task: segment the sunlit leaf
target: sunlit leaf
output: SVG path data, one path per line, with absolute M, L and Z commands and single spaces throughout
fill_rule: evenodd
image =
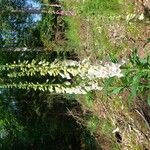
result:
M 123 90 L 123 87 L 118 87 L 114 89 L 113 88 L 112 94 L 117 94 Z
M 139 83 L 140 83 L 140 79 L 142 75 L 141 72 L 137 74 L 133 77 L 133 80 L 131 86 L 131 93 L 133 97 L 136 97 L 138 89 Z

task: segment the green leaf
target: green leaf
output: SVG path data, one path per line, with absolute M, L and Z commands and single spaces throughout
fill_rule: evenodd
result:
M 137 49 L 134 49 L 132 52 L 131 56 L 130 57 L 130 62 L 134 65 L 140 65 L 139 57 L 137 51 Z
M 106 89 L 111 86 L 115 79 L 114 77 L 110 77 L 110 78 L 104 80 L 104 88 L 106 88 Z
M 133 77 L 133 81 L 131 85 L 131 93 L 133 97 L 136 97 L 138 89 L 139 83 L 140 83 L 140 79 L 142 75 L 141 72 L 139 73 L 135 76 Z
M 117 94 L 122 91 L 120 90 L 123 90 L 123 87 L 118 87 L 114 89 L 113 88 L 112 94 Z
M 150 38 L 147 38 L 147 42 L 149 43 L 150 42 Z

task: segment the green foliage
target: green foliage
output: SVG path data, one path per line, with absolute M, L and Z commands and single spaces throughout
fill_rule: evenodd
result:
M 95 132 L 98 128 L 100 124 L 100 121 L 98 117 L 94 116 L 89 116 L 91 117 L 86 118 L 87 124 L 87 128 L 92 132 L 90 133 L 94 133 L 94 130 Z
M 120 3 L 118 3 L 118 0 L 98 0 L 90 1 L 92 0 L 89 0 L 85 1 L 82 7 L 81 12 L 86 14 L 87 15 L 101 14 L 102 15 L 109 16 L 111 14 L 118 12 L 120 7 Z
M 150 72 L 149 68 L 150 70 L 150 56 L 148 56 L 144 58 L 140 58 L 137 53 L 137 50 L 135 49 L 132 54 L 130 58 L 130 64 L 129 62 L 128 66 L 125 66 L 125 70 L 126 80 L 127 84 L 133 85 L 133 89 L 137 87 L 139 84 L 143 84 L 143 89 L 145 84 L 145 87 L 149 87 L 149 82 Z M 148 82 L 145 82 L 147 83 L 141 81 L 142 79 Z
M 1 133 L 0 140 L 1 145 L 0 146 L 1 149 L 16 149 L 21 148 L 23 149 L 32 148 L 34 142 L 34 148 L 39 149 L 43 148 L 58 149 L 61 147 L 64 150 L 68 149 L 68 145 L 73 145 L 80 148 L 80 139 L 82 135 L 81 131 L 79 127 L 76 123 L 74 119 L 68 116 L 67 115 L 67 108 L 70 109 L 75 106 L 79 104 L 73 99 L 71 104 L 70 101 L 72 99 L 66 99 L 59 95 L 53 95 L 49 96 L 43 92 L 33 92 L 31 91 L 27 93 L 22 90 L 4 90 L 2 94 L 0 94 L 1 101 L 0 102 L 0 129 Z M 48 105 L 48 102 L 50 102 L 51 106 Z
M 50 15 L 47 15 L 43 16 L 43 18 L 42 23 L 41 21 L 39 25 L 40 31 L 40 37 L 45 47 L 49 48 L 50 50 L 52 46 L 52 43 L 49 41 L 52 41 L 52 36 L 53 36 L 55 36 L 53 35 L 55 34 L 51 32 L 54 32 L 52 28 L 54 26 L 56 26 L 56 23 L 55 25 L 53 21 L 52 23 L 53 17 Z M 54 37 L 53 38 L 54 41 Z
M 124 77 L 120 80 L 122 80 L 122 85 L 124 86 L 119 88 L 114 89 L 118 91 L 117 92 L 123 89 L 124 88 L 130 88 L 131 94 L 132 97 L 134 98 L 140 94 L 143 94 L 150 90 L 150 56 L 148 56 L 144 58 L 140 58 L 137 53 L 137 49 L 133 50 L 131 57 L 130 55 L 129 63 L 126 63 L 122 68 L 124 72 Z
M 28 6 L 27 2 L 24 0 L 20 1 L 18 0 L 14 1 L 8 0 L 4 0 L 0 1 L 1 10 L 2 12 L 0 18 L 1 22 L 0 24 L 1 24 L 0 28 L 1 32 L 0 34 L 3 41 L 1 47 L 11 47 L 26 46 L 28 42 L 26 41 L 29 36 L 29 32 L 32 27 L 32 30 L 34 25 L 35 25 L 33 20 L 32 15 L 26 14 L 17 14 L 11 13 L 11 10 L 16 9 L 26 9 Z
M 79 32 L 80 26 L 79 28 L 80 24 L 79 22 L 78 22 L 76 17 L 66 17 L 65 20 L 67 24 L 67 29 L 65 33 L 67 40 L 68 38 L 68 44 L 67 42 L 68 47 L 69 47 L 73 48 L 78 49 L 81 43 L 80 42 Z
M 150 90 L 150 56 L 144 57 L 146 58 L 141 58 L 138 56 L 137 49 L 134 49 L 132 53 L 128 62 L 125 63 L 121 68 L 123 72 L 124 76 L 119 79 L 113 77 L 105 80 L 103 82 L 104 91 L 106 91 L 106 93 L 113 94 L 118 94 L 125 90 L 126 89 L 130 89 L 131 94 L 130 96 L 130 100 L 132 97 L 132 99 L 136 97 L 141 94 L 144 95 Z M 148 98 L 148 95 L 147 96 Z
M 94 97 L 95 99 L 94 92 L 91 91 L 89 92 L 85 95 L 84 104 L 86 107 L 91 108 L 93 106 L 94 102 Z
M 118 88 L 114 88 L 112 91 L 112 94 L 116 94 L 120 93 L 123 89 L 123 87 L 116 87 Z

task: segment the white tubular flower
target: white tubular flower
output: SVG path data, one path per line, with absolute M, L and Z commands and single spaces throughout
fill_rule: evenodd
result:
M 74 87 L 66 88 L 65 91 L 67 94 L 87 94 L 87 93 L 81 86 L 78 86 Z
M 92 90 L 102 90 L 103 88 L 99 86 L 97 82 L 93 81 L 91 81 L 86 85 L 87 84 L 82 85 L 87 92 L 88 92 Z
M 80 86 L 78 86 L 74 88 L 74 94 L 87 94 L 87 92 Z
M 86 60 L 81 61 L 77 62 L 78 61 L 74 61 L 68 60 L 70 61 L 65 61 L 60 64 L 59 63 L 57 64 L 61 69 L 60 65 L 62 65 L 63 70 L 59 72 L 59 73 L 62 78 L 71 79 L 74 77 L 78 76 L 82 79 L 81 80 L 89 81 L 88 83 L 80 84 L 74 87 L 71 87 L 71 83 L 65 85 L 70 85 L 70 87 L 65 87 L 63 93 L 64 92 L 68 94 L 87 94 L 87 92 L 94 90 L 101 90 L 104 88 L 99 86 L 97 80 L 103 78 L 117 77 L 119 78 L 123 76 L 123 75 L 121 72 L 120 66 L 125 62 L 119 63 L 107 63 L 109 62 L 103 63 L 102 62 L 98 63 L 92 64 Z M 56 87 L 56 92 L 60 93 L 62 91 L 57 88 Z
M 66 75 L 66 77 L 65 75 L 66 79 L 71 79 L 70 75 L 69 74 L 69 73 L 64 74 Z
M 91 88 L 93 89 L 91 90 L 96 90 L 98 86 L 98 83 L 92 83 Z
M 63 73 L 59 73 L 59 74 L 62 78 L 66 78 L 66 77 Z
M 108 63 L 103 66 L 102 65 L 90 66 L 87 72 L 87 75 L 86 75 L 89 79 L 100 78 L 107 78 L 115 76 L 118 77 L 122 77 L 123 75 L 121 72 L 120 66 L 121 66 L 120 64 Z
M 113 76 L 119 77 L 119 78 L 123 76 L 123 74 L 121 72 L 120 66 L 126 62 L 116 63 L 107 63 L 109 62 L 105 63 L 100 62 L 98 63 L 92 64 L 86 59 L 82 60 L 84 61 L 75 61 L 67 60 L 61 63 L 61 65 L 72 67 L 77 67 L 73 69 L 72 68 L 68 69 L 69 73 L 70 73 L 74 76 L 80 75 L 79 76 L 83 79 L 87 78 L 91 80 L 92 80 L 96 78 L 104 78 L 115 77 Z M 65 73 L 65 78 L 70 79 L 70 76 L 66 74 Z M 64 77 L 63 74 L 62 77 Z
M 74 90 L 71 89 L 73 88 L 65 88 L 65 92 L 68 94 L 74 94 Z
M 81 62 L 70 60 L 65 60 L 62 64 L 66 66 L 71 66 L 76 67 L 74 66 L 79 66 L 79 63 Z
M 85 90 L 88 92 L 92 90 L 91 86 L 84 86 Z

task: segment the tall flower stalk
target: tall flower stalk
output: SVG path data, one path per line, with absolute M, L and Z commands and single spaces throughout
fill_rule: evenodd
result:
M 90 91 L 93 90 L 101 90 L 104 88 L 103 87 L 99 85 L 99 80 L 102 79 L 113 77 L 122 77 L 123 75 L 120 68 L 121 64 L 110 63 L 106 63 L 100 62 L 95 64 L 91 63 L 87 60 L 79 61 L 74 61 L 70 60 L 60 61 L 57 60 L 52 63 L 50 63 L 44 60 L 39 62 L 33 60 L 30 63 L 27 61 L 17 63 L 15 62 L 12 64 L 8 64 L 0 66 L 0 70 L 3 71 L 3 70 L 7 70 L 7 74 L 10 79 L 23 77 L 25 76 L 29 77 L 34 76 L 46 76 L 47 78 L 46 83 L 41 84 L 37 82 L 38 83 L 21 83 L 23 82 L 3 85 L 1 85 L 1 88 L 13 88 L 13 87 L 21 89 L 29 89 L 31 88 L 35 90 L 40 90 L 58 93 L 79 94 L 85 94 Z M 51 80 L 52 77 L 56 78 L 60 78 L 64 81 L 60 84 L 53 83 Z

